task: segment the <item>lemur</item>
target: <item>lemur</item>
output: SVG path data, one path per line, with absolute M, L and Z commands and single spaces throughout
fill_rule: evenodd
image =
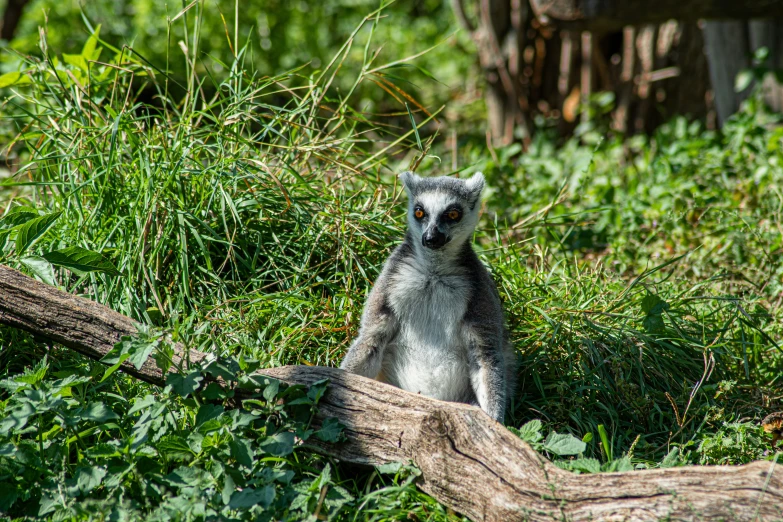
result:
M 340 366 L 347 371 L 389 383 L 405 390 L 442 400 L 478 405 L 492 418 L 501 422 L 513 393 L 516 373 L 515 356 L 509 341 L 499 295 L 495 283 L 471 246 L 471 239 L 479 217 L 480 198 L 485 182 L 483 174 L 477 173 L 467 180 L 449 177 L 423 178 L 410 172 L 400 174 L 408 196 L 408 230 L 404 240 L 388 258 L 366 302 L 358 335 Z

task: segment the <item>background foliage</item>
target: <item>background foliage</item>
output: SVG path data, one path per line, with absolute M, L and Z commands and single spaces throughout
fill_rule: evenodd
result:
M 118 48 L 128 44 L 144 60 L 167 72 L 171 78 L 185 86 L 188 72 L 182 49 L 187 49 L 198 75 L 224 79 L 228 74 L 236 51 L 252 41 L 245 64 L 259 75 L 274 76 L 305 65 L 300 74 L 305 77 L 324 68 L 368 14 L 379 7 L 378 0 L 360 0 L 235 2 L 231 0 L 207 0 L 199 2 L 140 0 L 93 0 L 89 2 L 34 0 L 26 7 L 24 18 L 10 47 L 24 54 L 38 52 L 38 27 L 47 26 L 49 45 L 60 52 L 77 54 L 94 26 L 101 25 L 101 36 L 108 43 Z M 458 35 L 448 3 L 437 0 L 397 0 L 384 9 L 384 22 L 376 28 L 377 49 L 387 61 L 396 60 L 436 47 L 415 62 L 387 72 L 393 81 L 405 83 L 427 106 L 438 106 L 463 91 L 465 79 L 473 73 L 472 41 L 464 35 Z M 368 111 L 387 109 L 394 103 L 375 83 L 367 82 L 354 104 Z M 337 78 L 337 87 L 348 89 L 362 62 L 362 48 L 359 44 L 344 63 L 345 73 Z M 7 54 L 3 57 L 6 71 L 18 67 L 20 58 Z
M 194 8 L 168 25 L 161 13 L 146 12 L 162 32 L 137 37 L 138 55 L 119 48 L 128 16 L 97 28 L 99 16 L 85 11 L 94 35 L 57 31 L 54 24 L 76 19 L 75 10 L 50 19 L 47 52 L 6 56 L 19 75 L 6 77 L 1 128 L 10 168 L 1 193 L 0 260 L 64 290 L 94 299 L 153 328 L 136 342 L 139 353 L 166 353 L 161 330 L 187 345 L 227 357 L 227 368 L 186 369 L 159 391 L 16 330 L 0 327 L 0 510 L 14 516 L 85 519 L 110 517 L 316 519 L 450 519 L 458 517 L 415 489 L 416 469 L 406 464 L 371 471 L 337 464 L 307 452 L 307 437 L 339 438 L 340 428 L 308 434 L 308 418 L 324 388 L 284 390 L 271 382 L 246 383 L 254 367 L 287 364 L 337 365 L 357 329 L 362 303 L 383 262 L 404 231 L 404 200 L 394 174 L 412 165 L 428 175 L 485 172 L 490 183 L 475 244 L 498 282 L 520 363 L 520 390 L 506 424 L 564 468 L 581 473 L 690 464 L 736 464 L 771 456 L 757 420 L 781 404 L 781 347 L 783 167 L 779 119 L 754 98 L 718 133 L 678 117 L 649 137 L 611 134 L 600 117 L 565 140 L 541 130 L 525 154 L 516 146 L 493 150 L 481 131 L 463 132 L 473 114 L 456 99 L 439 115 L 417 95 L 436 101 L 445 91 L 422 70 L 394 63 L 427 48 L 445 29 L 414 39 L 414 25 L 395 21 L 410 2 L 364 18 L 374 6 L 325 2 L 320 8 L 361 14 L 353 26 L 335 14 L 336 32 L 317 49 L 266 56 L 255 33 L 234 59 L 219 12 Z M 222 390 L 193 390 L 204 372 L 221 372 L 258 390 L 258 398 L 231 412 Z M 167 33 L 193 36 L 200 27 L 198 60 L 185 60 L 178 44 L 161 47 Z M 297 42 L 297 25 L 316 21 L 286 4 L 285 37 Z M 457 58 L 442 71 L 446 84 L 464 85 Z M 278 69 L 317 57 L 322 65 L 287 73 Z M 448 48 L 441 46 L 412 64 L 426 63 Z M 222 9 L 233 45 L 229 2 Z M 339 53 L 342 42 L 359 25 L 350 46 Z M 380 114 L 368 101 L 395 109 Z M 425 79 L 412 86 L 402 73 Z M 455 127 L 448 113 L 465 115 Z M 452 24 L 444 17 L 424 24 Z

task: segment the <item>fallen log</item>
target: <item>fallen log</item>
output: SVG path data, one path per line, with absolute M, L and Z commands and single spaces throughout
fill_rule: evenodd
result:
M 735 19 L 768 18 L 783 16 L 783 2 L 778 0 L 660 0 L 653 2 L 646 0 L 530 0 L 531 6 L 536 15 L 564 28 L 576 30 L 606 31 L 619 30 L 628 25 L 657 24 L 673 19 L 680 21 L 694 22 L 700 19 Z
M 776 469 L 775 463 L 762 461 L 740 466 L 698 466 L 618 473 L 578 475 L 559 469 L 477 407 L 434 400 L 333 368 L 288 366 L 258 372 L 291 384 L 309 384 L 328 377 L 331 386 L 321 401 L 316 421 L 335 416 L 346 428 L 347 442 L 338 444 L 318 443 L 318 451 L 347 462 L 372 465 L 411 461 L 423 472 L 418 486 L 447 506 L 475 520 L 499 521 L 526 520 L 647 520 L 676 519 L 773 520 L 783 519 L 783 470 Z M 121 335 L 133 335 L 137 325 L 133 320 L 91 301 L 77 297 L 38 282 L 14 270 L 0 265 L 0 322 L 52 340 L 97 360 L 108 352 Z M 153 364 L 147 364 L 140 373 L 127 364 L 122 369 L 152 384 L 163 384 L 166 376 Z M 206 354 L 192 352 L 178 356 L 202 361 Z
M 0 265 L 0 323 L 27 331 L 72 349 L 92 359 L 98 360 L 105 356 L 123 336 L 136 336 L 140 325 L 132 319 L 93 301 L 75 296 L 33 279 L 4 265 Z M 139 371 L 127 360 L 119 368 L 129 374 L 151 384 L 162 385 L 166 378 L 150 357 Z M 175 353 L 171 371 L 175 371 L 186 359 L 194 363 L 201 361 L 207 355 L 194 351 L 186 351 L 180 345 Z

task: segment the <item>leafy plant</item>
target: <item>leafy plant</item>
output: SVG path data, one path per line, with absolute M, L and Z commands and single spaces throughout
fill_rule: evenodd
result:
M 765 438 L 763 434 L 763 430 L 759 424 L 750 422 L 723 422 L 715 433 L 704 433 L 693 450 L 698 464 L 711 465 L 745 463 L 761 459 L 765 456 Z
M 528 422 L 518 429 L 511 427 L 508 429 L 511 431 L 538 451 L 543 451 L 558 457 L 583 454 L 586 448 L 586 443 L 570 434 L 559 434 L 553 431 L 544 439 L 541 430 L 543 425 L 540 420 L 535 419 Z
M 47 379 L 51 367 L 46 357 L 38 365 L 24 373 L 0 382 L 0 386 L 8 392 L 0 429 L 0 468 L 4 485 L 1 509 L 5 512 L 60 518 L 86 515 L 109 517 L 224 517 L 253 518 L 262 513 L 282 518 L 295 511 L 307 516 L 317 510 L 333 517 L 353 497 L 344 489 L 331 483 L 328 463 L 314 481 L 296 481 L 292 460 L 311 436 L 335 442 L 341 438 L 342 425 L 328 421 L 317 431 L 310 427 L 315 408 L 328 383 L 318 382 L 309 387 L 288 387 L 278 381 L 242 372 L 237 361 L 225 361 L 189 371 L 186 375 L 170 374 L 166 389 L 129 398 L 120 396 L 104 383 L 111 373 L 89 375 L 78 369 L 58 372 L 56 380 Z M 227 409 L 227 392 L 220 383 L 197 394 L 199 381 L 220 375 L 226 385 L 234 383 L 252 392 L 242 409 Z M 119 342 L 109 360 L 129 354 L 139 368 L 160 340 L 127 340 Z M 317 508 L 302 499 L 314 484 L 331 489 Z

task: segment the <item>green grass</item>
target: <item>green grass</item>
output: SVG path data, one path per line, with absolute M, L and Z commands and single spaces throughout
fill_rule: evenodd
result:
M 340 73 L 340 56 L 318 77 L 265 77 L 244 68 L 241 54 L 226 79 L 192 75 L 185 100 L 169 97 L 164 74 L 124 51 L 113 65 L 64 65 L 51 49 L 47 61 L 29 60 L 26 84 L 13 86 L 3 104 L 0 130 L 23 159 L 21 171 L 3 185 L 0 260 L 74 293 L 89 297 L 204 351 L 235 360 L 232 376 L 239 381 L 255 367 L 288 364 L 337 365 L 357 330 L 364 299 L 385 258 L 404 233 L 404 197 L 394 174 L 420 161 L 419 173 L 450 174 L 451 154 L 427 114 L 402 112 L 384 117 L 363 113 L 352 93 L 332 90 L 331 75 Z M 491 186 L 475 244 L 498 282 L 520 362 L 520 387 L 506 423 L 564 467 L 583 472 L 692 464 L 737 464 L 764 457 L 768 444 L 756 421 L 781 405 L 783 254 L 783 132 L 768 125 L 776 119 L 753 100 L 717 134 L 677 119 L 649 138 L 613 136 L 596 121 L 562 144 L 543 129 L 525 154 L 516 147 L 488 152 L 482 136 L 461 136 L 456 160 L 463 173 L 483 169 Z M 157 518 L 198 518 L 211 512 L 243 520 L 260 514 L 260 507 L 245 507 L 232 486 L 275 489 L 274 501 L 260 501 L 276 519 L 299 519 L 316 512 L 343 520 L 448 520 L 457 516 L 414 488 L 415 468 L 369 470 L 334 464 L 301 448 L 267 450 L 272 437 L 306 433 L 310 410 L 278 406 L 268 385 L 248 409 L 259 417 L 237 430 L 228 412 L 209 413 L 203 395 L 192 395 L 182 380 L 161 392 L 115 372 L 103 380 L 105 367 L 11 329 L 0 328 L 0 481 L 17 496 L 0 496 L 0 510 L 18 516 L 84 519 L 120 513 Z M 550 432 L 571 433 L 586 443 L 583 454 L 573 461 L 551 452 L 541 440 Z M 377 18 L 370 17 L 349 44 L 365 43 L 364 62 L 374 57 L 370 36 Z M 149 393 L 168 409 L 155 413 L 144 401 Z M 204 100 L 200 83 L 209 82 L 218 95 Z M 151 102 L 138 101 L 141 90 L 157 93 Z M 76 246 L 88 262 L 72 266 Z M 255 457 L 248 466 L 239 445 Z M 146 441 L 137 432 L 149 422 Z M 272 475 L 292 472 L 287 482 Z M 433 144 L 425 155 L 418 143 Z M 108 409 L 89 413 L 96 403 Z

